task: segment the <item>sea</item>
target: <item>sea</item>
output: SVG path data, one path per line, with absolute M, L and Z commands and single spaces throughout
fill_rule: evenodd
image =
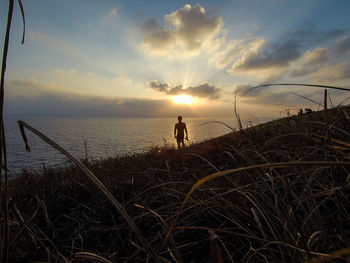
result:
M 176 118 L 129 118 L 95 117 L 41 116 L 12 116 L 5 116 L 5 135 L 6 139 L 9 177 L 14 177 L 20 173 L 23 169 L 39 172 L 43 169 L 52 168 L 66 165 L 68 161 L 65 156 L 60 153 L 34 134 L 27 130 L 25 132 L 32 152 L 26 152 L 24 143 L 17 122 L 20 119 L 39 131 L 58 144 L 75 157 L 81 160 L 85 159 L 96 160 L 130 154 L 146 152 L 155 147 L 162 147 L 166 146 L 171 147 L 177 145 L 173 135 Z M 235 127 L 235 122 L 234 118 L 199 118 L 184 118 L 182 121 L 186 123 L 189 135 L 189 143 L 195 143 L 203 141 L 232 132 L 228 126 Z

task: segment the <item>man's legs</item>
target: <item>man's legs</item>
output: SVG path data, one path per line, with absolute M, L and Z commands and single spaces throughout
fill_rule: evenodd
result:
M 184 138 L 178 137 L 177 139 L 178 149 L 182 148 L 181 147 L 181 142 L 184 149 L 185 146 L 184 143 Z

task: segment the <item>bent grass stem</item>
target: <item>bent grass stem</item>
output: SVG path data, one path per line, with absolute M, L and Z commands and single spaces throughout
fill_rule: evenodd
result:
M 113 195 L 103 183 L 82 163 L 73 156 L 59 145 L 40 132 L 23 121 L 19 120 L 18 122 L 19 126 L 25 145 L 27 151 L 30 151 L 28 140 L 25 134 L 24 128 L 27 129 L 57 150 L 69 158 L 80 170 L 84 172 L 87 176 L 100 190 L 126 221 L 135 234 L 139 241 L 147 252 L 148 252 L 155 262 L 160 262 L 157 254 L 149 244 L 145 238 L 140 230 L 124 208 L 116 199 Z

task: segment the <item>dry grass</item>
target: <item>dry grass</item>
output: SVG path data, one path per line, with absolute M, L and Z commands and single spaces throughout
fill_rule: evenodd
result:
M 349 107 L 330 110 L 327 115 L 317 113 L 280 120 L 236 132 L 202 143 L 190 146 L 183 151 L 171 149 L 155 149 L 145 154 L 112 158 L 101 161 L 85 162 L 85 166 L 97 176 L 123 207 L 162 262 L 262 262 L 323 262 L 327 259 L 336 262 L 345 262 L 349 261 L 350 233 L 350 183 L 349 170 L 350 132 Z M 150 260 L 148 252 L 122 217 L 80 170 L 71 165 L 61 169 L 47 169 L 41 173 L 25 172 L 10 183 L 9 223 L 10 227 L 10 262 L 115 262 L 144 262 Z

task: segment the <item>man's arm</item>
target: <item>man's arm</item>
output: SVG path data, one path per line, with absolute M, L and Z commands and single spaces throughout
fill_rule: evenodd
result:
M 175 124 L 174 131 L 174 136 L 176 139 L 176 126 Z
M 185 130 L 186 136 L 186 140 L 188 140 L 188 133 L 186 125 L 185 126 Z

